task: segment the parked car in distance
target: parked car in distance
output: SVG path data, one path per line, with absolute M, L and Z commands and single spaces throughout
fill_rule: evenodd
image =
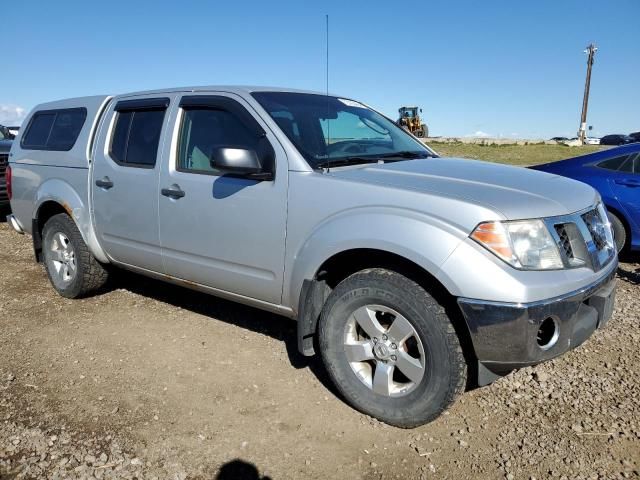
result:
M 600 139 L 600 145 L 608 145 L 617 146 L 626 144 L 634 142 L 630 136 L 621 134 L 612 134 L 604 136 Z
M 9 203 L 9 199 L 7 189 L 6 172 L 10 150 L 13 140 L 13 136 L 6 127 L 0 125 L 0 207 L 6 207 Z
M 345 399 L 360 411 L 400 427 L 413 427 L 433 420 L 464 391 L 468 379 L 481 386 L 512 370 L 551 359 L 581 344 L 612 316 L 618 255 L 599 193 L 584 183 L 527 169 L 472 160 L 441 157 L 395 123 L 356 100 L 315 93 L 270 88 L 225 86 L 170 89 L 122 95 L 78 98 L 39 105 L 30 113 L 11 150 L 12 214 L 7 218 L 16 231 L 31 234 L 37 260 L 43 263 L 54 290 L 69 299 L 89 294 L 105 283 L 109 264 L 297 319 L 298 347 L 304 356 L 320 352 L 327 372 Z
M 634 142 L 640 142 L 640 132 L 632 132 L 634 133 L 630 133 L 629 136 L 633 141 Z
M 594 187 L 601 195 L 608 212 L 618 250 L 627 249 L 636 251 L 640 249 L 640 144 L 636 143 L 573 158 L 537 166 L 531 168 L 575 179 L 586 183 Z
M 585 144 L 590 145 L 600 145 L 600 139 L 596 137 L 586 137 L 585 140 Z

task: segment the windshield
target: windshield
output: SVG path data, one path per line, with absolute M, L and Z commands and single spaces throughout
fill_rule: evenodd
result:
M 347 164 L 374 162 L 383 159 L 387 161 L 434 156 L 436 154 L 384 116 L 353 100 L 314 94 L 283 92 L 254 92 L 253 96 L 269 114 L 305 158 L 312 168 L 317 168 Z

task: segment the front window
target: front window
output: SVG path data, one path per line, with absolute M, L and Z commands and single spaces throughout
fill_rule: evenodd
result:
M 435 156 L 435 153 L 387 118 L 358 102 L 342 98 L 312 94 L 284 92 L 257 92 L 253 95 L 305 158 L 312 168 L 318 168 L 359 163 L 376 162 L 381 160 L 390 161 Z
M 180 134 L 177 169 L 183 171 L 206 173 L 218 175 L 223 174 L 211 165 L 211 160 L 216 149 L 223 147 L 230 147 L 241 148 L 259 151 L 261 138 L 249 129 L 238 116 L 229 111 L 216 108 L 209 108 L 191 107 L 184 110 Z

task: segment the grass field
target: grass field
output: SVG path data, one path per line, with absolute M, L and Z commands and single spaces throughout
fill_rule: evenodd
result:
M 606 147 L 594 146 L 571 147 L 563 145 L 548 145 L 542 144 L 520 145 L 491 145 L 456 143 L 434 143 L 429 145 L 442 156 L 449 156 L 478 159 L 488 161 L 526 166 L 545 163 L 595 152 Z

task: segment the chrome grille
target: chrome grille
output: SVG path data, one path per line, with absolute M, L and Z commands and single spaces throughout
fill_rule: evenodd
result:
M 566 268 L 588 267 L 598 272 L 615 257 L 615 248 L 607 243 L 606 232 L 607 218 L 601 218 L 598 208 L 591 208 L 574 214 L 557 217 L 552 217 L 544 220 L 557 245 Z
M 574 259 L 574 255 L 566 225 L 567 224 L 558 224 L 554 226 L 559 238 L 559 246 L 561 250 L 569 260 Z

